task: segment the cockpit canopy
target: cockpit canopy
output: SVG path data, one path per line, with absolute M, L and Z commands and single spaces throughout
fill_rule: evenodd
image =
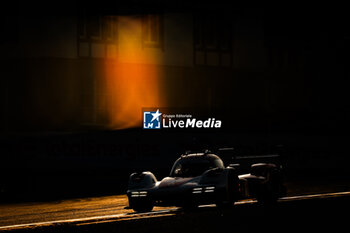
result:
M 170 175 L 170 177 L 194 177 L 202 175 L 204 172 L 210 169 L 215 168 L 224 168 L 224 165 L 221 159 L 217 156 L 213 154 L 208 154 L 201 153 L 197 154 L 191 154 L 183 156 L 182 156 L 178 159 L 177 159 L 172 168 Z

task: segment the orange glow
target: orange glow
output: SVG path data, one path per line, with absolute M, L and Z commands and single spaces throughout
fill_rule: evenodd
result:
M 156 65 L 158 62 L 159 52 L 157 48 L 142 48 L 142 22 L 140 18 L 120 17 L 118 27 L 118 61 L 106 61 L 106 74 L 103 86 L 105 97 L 100 99 L 100 104 L 106 106 L 105 112 L 109 128 L 116 129 L 120 129 L 136 127 L 142 127 L 142 108 L 149 107 L 156 107 L 164 106 L 164 96 L 162 92 L 161 75 Z

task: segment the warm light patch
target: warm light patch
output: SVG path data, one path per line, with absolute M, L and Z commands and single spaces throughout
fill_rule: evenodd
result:
M 159 49 L 155 48 L 142 48 L 142 22 L 141 18 L 119 17 L 118 30 L 118 61 L 106 61 L 106 74 L 103 87 L 105 94 L 105 99 L 101 100 L 107 108 L 105 112 L 109 127 L 115 129 L 121 129 L 142 126 L 142 108 L 147 107 L 156 107 L 165 106 L 165 101 L 162 89 L 160 73 L 156 65 L 158 62 L 158 57 Z

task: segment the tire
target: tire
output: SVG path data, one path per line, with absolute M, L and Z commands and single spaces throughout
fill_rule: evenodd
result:
M 186 204 L 182 205 L 183 210 L 186 211 L 194 211 L 198 209 L 198 205 L 194 204 L 195 203 L 190 204 L 188 203 L 184 203 Z
M 257 198 L 259 203 L 270 204 L 275 204 L 280 196 L 282 196 L 285 192 L 285 190 L 283 190 L 283 176 L 281 172 L 282 171 L 278 169 L 274 166 L 267 170 L 265 174 L 259 174 L 259 169 L 254 169 L 257 174 L 257 175 L 264 176 L 266 177 L 266 181 L 260 184 L 257 191 Z M 256 168 L 263 167 L 264 166 L 260 166 Z
M 278 197 L 278 193 L 274 189 L 270 181 L 265 183 L 261 184 L 258 190 L 257 197 L 258 203 L 265 204 L 269 204 L 269 205 L 277 203 Z
M 154 206 L 153 202 L 150 200 L 139 200 L 131 199 L 130 201 L 129 199 L 129 204 L 132 209 L 136 212 L 148 212 L 152 211 L 152 210 Z

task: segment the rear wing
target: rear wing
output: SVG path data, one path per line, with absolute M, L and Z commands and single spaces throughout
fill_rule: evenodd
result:
M 261 163 L 272 163 L 278 166 L 282 166 L 284 165 L 283 158 L 280 154 L 275 154 L 253 155 L 236 155 L 234 152 L 234 148 L 220 148 L 217 153 L 217 154 L 223 161 L 226 167 L 227 166 L 234 164 L 237 166 L 239 163 L 239 167 L 244 170 L 248 170 L 252 164 Z

